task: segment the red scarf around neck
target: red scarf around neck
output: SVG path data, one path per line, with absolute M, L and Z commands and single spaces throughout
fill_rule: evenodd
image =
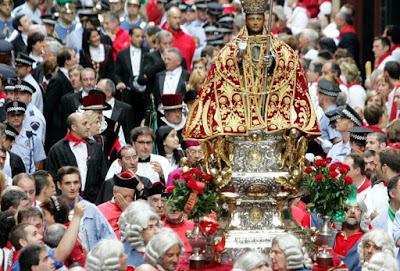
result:
M 70 142 L 74 142 L 73 146 L 76 146 L 81 143 L 87 144 L 88 143 L 86 139 L 84 138 L 78 138 L 70 133 L 67 133 L 65 137 L 65 139 L 69 141 Z

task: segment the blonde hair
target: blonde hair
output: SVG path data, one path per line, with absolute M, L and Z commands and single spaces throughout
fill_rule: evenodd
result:
M 198 70 L 196 70 L 191 73 L 187 86 L 187 89 L 190 90 L 198 91 L 204 82 L 206 78 L 206 73 Z
M 355 62 L 353 61 L 349 61 L 348 58 L 344 58 L 339 64 L 341 71 L 345 78 L 347 83 L 360 83 L 361 81 L 360 71 L 359 70 Z

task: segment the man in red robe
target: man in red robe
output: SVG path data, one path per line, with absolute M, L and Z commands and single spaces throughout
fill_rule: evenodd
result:
M 99 209 L 102 213 L 113 229 L 116 235 L 119 240 L 121 239 L 118 223 L 121 214 L 126 207 L 132 202 L 134 198 L 135 192 L 140 186 L 138 181 L 133 174 L 127 172 L 123 172 L 117 175 L 114 175 L 113 199 L 102 204 L 98 206 Z
M 167 15 L 167 23 L 162 28 L 172 33 L 174 39 L 173 43 L 173 47 L 178 48 L 182 54 L 186 61 L 187 69 L 190 73 L 192 64 L 192 60 L 196 47 L 196 45 L 192 36 L 185 33 L 182 29 L 180 25 L 182 18 L 181 12 L 178 7 L 173 6 L 168 10 Z

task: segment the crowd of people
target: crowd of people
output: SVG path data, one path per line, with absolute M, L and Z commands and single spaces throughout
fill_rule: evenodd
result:
M 183 158 L 194 168 L 204 157 L 199 140 L 184 140 L 182 133 L 191 108 L 223 46 L 233 40 L 241 28 L 253 23 L 243 14 L 240 0 L 171 0 L 150 0 L 146 3 L 138 0 L 0 0 L 0 183 L 1 201 L 0 224 L 0 270 L 167 270 L 188 270 L 188 258 L 192 251 L 186 232 L 193 230 L 194 224 L 183 213 L 171 209 L 163 201 Z M 272 16 L 270 30 L 276 39 L 283 41 L 300 56 L 301 66 L 297 70 L 307 78 L 309 93 L 321 135 L 310 141 L 307 157 L 309 164 L 319 157 L 327 157 L 347 164 L 357 192 L 357 200 L 349 204 L 345 220 L 335 236 L 333 252 L 349 270 L 399 270 L 397 257 L 400 239 L 400 26 L 388 25 L 383 33 L 374 39 L 372 46 L 375 59 L 371 63 L 360 63 L 357 31 L 353 23 L 358 11 L 349 3 L 334 11 L 330 0 L 275 0 L 271 13 L 266 12 L 265 17 Z M 233 270 L 309 270 L 311 261 L 297 237 L 286 234 L 275 238 L 269 255 L 251 251 L 243 255 L 234 263 Z M 319 218 L 307 210 L 307 192 L 294 199 L 291 206 L 294 219 L 304 228 L 318 226 Z M 367 75 L 363 78 L 360 71 L 365 66 Z M 274 63 L 276 73 L 280 63 Z

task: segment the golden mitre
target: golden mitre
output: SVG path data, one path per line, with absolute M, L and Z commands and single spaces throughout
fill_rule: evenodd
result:
M 267 12 L 268 5 L 266 0 L 241 0 L 241 4 L 244 12 L 246 14 L 263 14 L 266 10 Z

